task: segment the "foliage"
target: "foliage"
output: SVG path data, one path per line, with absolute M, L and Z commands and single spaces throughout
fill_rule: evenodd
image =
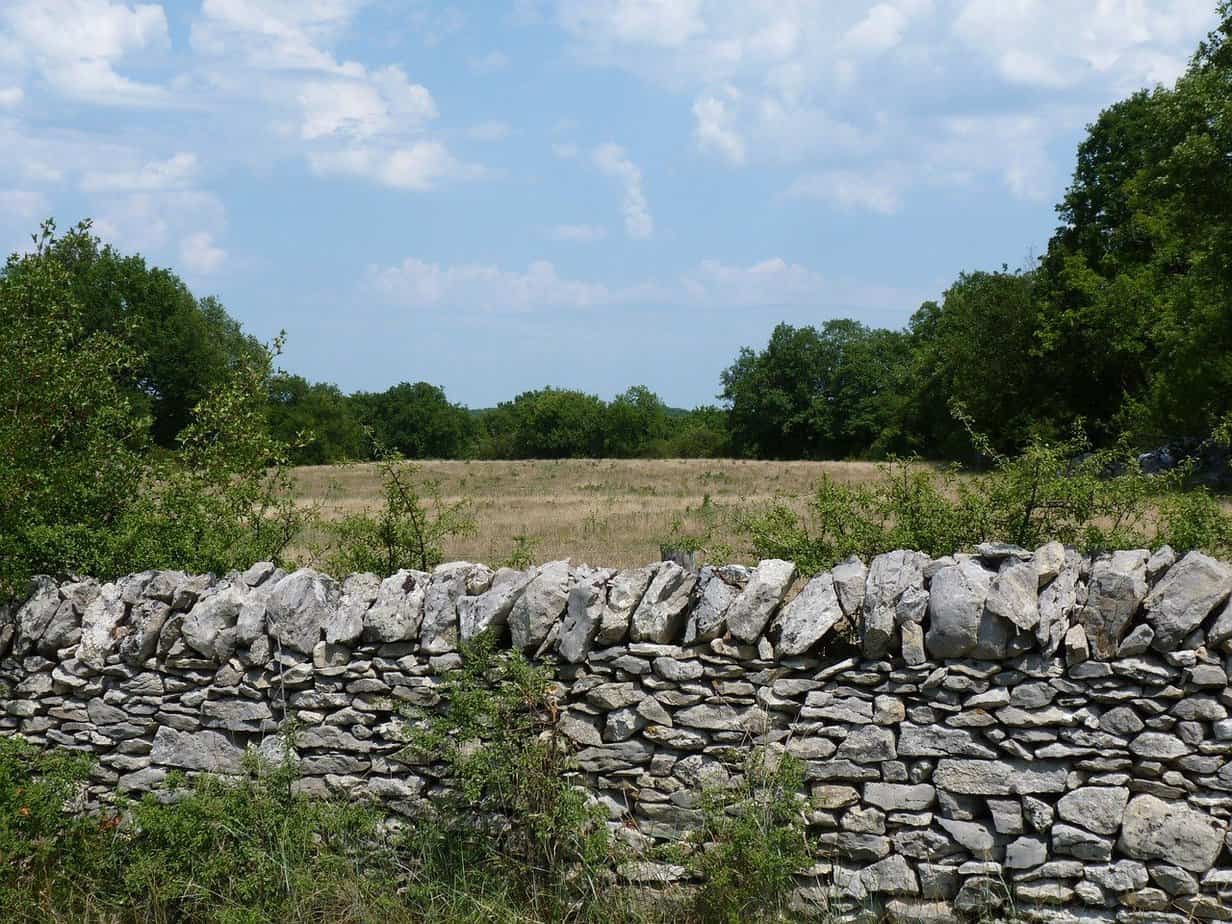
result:
M 412 754 L 443 760 L 453 787 L 433 833 L 436 853 L 452 857 L 450 865 L 478 865 L 510 883 L 524 903 L 542 912 L 601 900 L 593 873 L 608 866 L 614 849 L 604 825 L 602 809 L 591 804 L 585 792 L 571 784 L 568 740 L 557 732 L 556 688 L 546 667 L 533 666 L 517 651 L 497 651 L 494 633 L 488 631 L 463 646 L 463 666 L 443 684 L 441 708 L 430 714 L 411 711 L 416 727 L 411 746 Z
M 513 547 L 509 555 L 503 562 L 502 566 L 519 570 L 526 570 L 535 564 L 537 560 L 536 550 L 538 543 L 538 537 L 526 534 L 517 534 L 512 537 Z
M 112 570 L 110 538 L 145 478 L 144 453 L 148 423 L 120 383 L 141 360 L 116 334 L 87 330 L 85 313 L 72 294 L 68 276 L 60 262 L 50 255 L 55 244 L 54 225 L 48 221 L 36 237 L 33 253 L 11 256 L 0 278 L 0 471 L 0 597 L 22 591 L 30 573 L 74 570 L 101 574 Z
M 432 480 L 417 481 L 417 466 L 377 444 L 376 452 L 383 477 L 384 504 L 375 513 L 368 509 L 325 525 L 334 540 L 327 568 L 337 574 L 365 571 L 388 575 L 402 569 L 429 571 L 443 561 L 442 543 L 450 537 L 473 534 L 476 527 L 469 500 L 446 501 L 441 495 L 439 483 Z
M 86 334 L 106 334 L 119 340 L 129 361 L 119 379 L 129 399 L 148 417 L 151 436 L 159 446 L 172 448 L 180 431 L 188 424 L 193 408 L 228 377 L 236 364 L 261 353 L 260 344 L 242 330 L 217 299 L 210 297 L 196 299 L 176 273 L 148 265 L 140 255 L 124 255 L 92 234 L 90 222 L 84 221 L 60 236 L 47 236 L 43 243 L 44 256 L 60 266 L 69 296 L 81 309 L 81 323 Z
M 955 468 L 934 469 L 916 462 L 893 460 L 880 466 L 883 477 L 875 482 L 849 486 L 824 477 L 801 517 L 783 499 L 742 518 L 740 528 L 759 556 L 788 558 L 809 574 L 821 571 L 853 554 L 867 559 L 893 549 L 916 549 L 938 557 L 988 541 L 1004 541 L 1032 548 L 1052 539 L 1090 551 L 1170 544 L 1180 553 L 1197 547 L 1216 554 L 1232 551 L 1232 519 L 1205 490 L 1185 487 L 1186 471 L 1183 467 L 1161 476 L 1144 475 L 1135 457 L 1122 447 L 1092 452 L 1081 434 L 1059 442 L 1033 440 L 1019 456 L 996 454 L 987 438 L 972 432 L 973 443 L 992 466 L 988 472 L 960 479 Z
M 494 458 L 595 458 L 603 455 L 603 429 L 605 405 L 598 397 L 575 391 L 550 387 L 519 394 L 512 402 L 504 402 L 483 416 L 484 435 L 480 450 L 482 456 Z
M 742 772 L 730 785 L 710 787 L 702 794 L 703 826 L 693 834 L 695 871 L 703 879 L 696 895 L 696 907 L 700 920 L 717 924 L 777 920 L 783 911 L 796 879 L 813 861 L 807 837 L 800 793 L 804 782 L 803 764 L 788 754 L 768 755 L 764 747 L 751 750 Z
M 357 421 L 374 435 L 376 443 L 411 459 L 462 458 L 470 454 L 475 434 L 475 424 L 469 412 L 460 406 L 449 402 L 442 388 L 423 382 L 412 384 L 403 382 L 380 393 L 358 393 L 351 398 Z M 339 457 L 333 456 L 329 461 L 337 461 Z
M 366 435 L 356 413 L 355 402 L 347 398 L 335 385 L 309 382 L 300 376 L 277 372 L 271 379 L 268 412 L 270 433 L 274 438 L 292 447 L 291 458 L 295 465 L 316 465 L 367 458 L 368 448 Z

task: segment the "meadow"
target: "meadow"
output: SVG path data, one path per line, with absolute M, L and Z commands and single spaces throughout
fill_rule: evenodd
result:
M 735 526 L 733 513 L 755 510 L 779 498 L 800 511 L 823 475 L 844 483 L 867 482 L 882 476 L 875 463 L 733 460 L 639 460 L 583 460 L 473 461 L 421 461 L 418 478 L 437 482 L 444 502 L 470 498 L 478 529 L 474 535 L 451 539 L 445 548 L 446 558 L 497 564 L 510 558 L 517 536 L 529 537 L 532 558 L 539 561 L 567 558 L 600 566 L 631 567 L 660 559 L 660 545 L 673 535 L 704 536 L 709 560 L 751 561 L 752 553 Z M 326 520 L 381 505 L 381 476 L 376 464 L 301 466 L 292 472 L 301 502 L 318 505 Z

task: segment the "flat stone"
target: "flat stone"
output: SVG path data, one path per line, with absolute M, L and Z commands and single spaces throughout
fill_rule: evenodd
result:
M 697 579 L 675 563 L 670 561 L 662 563 L 633 614 L 631 619 L 630 638 L 636 642 L 649 642 L 668 645 L 681 639 L 687 618 L 687 607 Z
M 1145 598 L 1146 621 L 1156 631 L 1152 646 L 1159 651 L 1173 651 L 1190 632 L 1201 625 L 1208 615 L 1227 601 L 1232 591 L 1232 568 L 1198 551 L 1191 551 L 1172 567 Z
M 1058 801 L 1056 808 L 1060 818 L 1098 834 L 1111 835 L 1118 831 L 1130 794 L 1128 788 L 1088 786 L 1071 791 Z
M 831 572 L 824 572 L 810 580 L 803 590 L 784 607 L 778 619 L 779 639 L 776 650 L 780 658 L 804 654 L 831 631 L 844 617 Z
M 1150 795 L 1134 796 L 1126 808 L 1118 847 L 1125 855 L 1140 860 L 1162 860 L 1193 873 L 1205 873 L 1213 867 L 1222 849 L 1226 826 L 1210 816 L 1192 809 L 1185 805 L 1169 803 Z
M 1065 791 L 1068 771 L 1063 764 L 1047 761 L 1022 762 L 1016 761 L 972 760 L 944 758 L 939 760 L 933 774 L 933 785 L 963 795 L 1002 796 L 1032 794 L 1060 793 Z
M 223 735 L 215 731 L 182 732 L 163 725 L 155 733 L 150 758 L 152 764 L 195 770 L 231 774 L 241 772 L 243 751 L 232 743 Z
M 760 638 L 771 618 L 781 604 L 796 575 L 795 563 L 774 559 L 761 561 L 750 577 L 746 586 L 727 611 L 726 618 L 728 629 L 736 640 L 753 644 Z

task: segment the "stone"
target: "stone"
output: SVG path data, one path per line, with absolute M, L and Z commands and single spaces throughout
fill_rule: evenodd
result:
M 987 612 L 1015 625 L 1021 630 L 1030 631 L 1034 630 L 1040 619 L 1038 604 L 1040 578 L 1035 560 L 1023 561 L 1011 558 L 1005 560 L 996 576 L 992 580 L 985 602 Z
M 131 608 L 129 619 L 129 630 L 120 641 L 119 650 L 121 658 L 127 665 L 140 665 L 155 655 L 160 633 L 171 612 L 170 607 L 167 603 L 154 599 L 143 599 Z
M 357 573 L 349 576 L 342 582 L 339 606 L 333 617 L 325 626 L 325 640 L 332 644 L 352 644 L 361 638 L 364 628 L 364 617 L 377 598 L 382 580 L 377 575 L 370 573 Z M 250 633 L 241 631 L 241 645 L 255 640 L 258 627 L 254 618 Z M 261 605 L 259 632 L 264 632 L 264 604 Z
M 1138 860 L 1161 860 L 1194 873 L 1205 873 L 1213 867 L 1222 849 L 1226 826 L 1210 816 L 1181 804 L 1169 803 L 1150 795 L 1137 795 L 1130 801 L 1125 811 L 1118 847 L 1125 855 Z
M 258 730 L 262 722 L 273 718 L 273 714 L 266 702 L 237 699 L 226 699 L 224 700 L 207 700 L 202 706 L 202 718 L 207 726 L 224 728 L 237 731 Z
M 996 841 L 994 834 L 987 826 L 979 822 L 942 818 L 937 818 L 936 823 L 941 827 L 958 843 L 977 859 L 992 860 Z
M 762 560 L 753 572 L 746 586 L 727 611 L 726 618 L 728 628 L 733 638 L 746 643 L 754 643 L 760 638 L 771 618 L 781 604 L 796 575 L 795 563 L 775 559 Z
M 376 599 L 363 615 L 363 636 L 374 641 L 389 644 L 411 641 L 419 636 L 423 619 L 424 601 L 430 575 L 426 572 L 403 569 L 381 581 L 378 588 Z
M 904 857 L 897 855 L 891 855 L 863 869 L 860 874 L 862 883 L 866 891 L 870 893 L 892 895 L 918 895 L 920 891 L 919 884 L 914 871 Z
M 568 663 L 579 663 L 585 660 L 591 649 L 597 636 L 605 607 L 606 588 L 600 575 L 590 579 L 581 580 L 570 589 L 567 599 L 566 614 L 560 630 L 557 646 L 561 658 Z
M 908 588 L 923 589 L 923 568 L 929 558 L 923 553 L 899 550 L 876 556 L 871 563 L 866 581 L 860 628 L 861 641 L 866 657 L 878 659 L 887 653 L 895 637 L 897 605 Z
M 944 758 L 939 760 L 933 774 L 933 785 L 961 795 L 999 796 L 1056 793 L 1066 791 L 1067 768 L 1062 764 L 1050 761 L 1016 762 Z
M 1130 795 L 1128 788 L 1088 786 L 1073 790 L 1061 798 L 1056 805 L 1057 813 L 1063 819 L 1098 834 L 1111 835 L 1117 832 Z
M 1037 589 L 1042 589 L 1056 579 L 1066 567 L 1069 559 L 1065 546 L 1060 541 L 1050 541 L 1034 551 L 1033 562 L 1037 575 L 1038 580 Z
M 40 575 L 33 578 L 28 598 L 18 609 L 14 618 L 16 629 L 16 639 L 15 650 L 19 656 L 34 650 L 55 617 L 60 607 L 62 600 L 58 584 L 49 577 Z M 44 649 L 46 654 L 54 654 L 55 648 L 49 647 Z
M 746 586 L 752 573 L 747 567 L 731 565 L 715 567 L 710 565 L 703 567 L 699 579 L 699 599 L 689 615 L 684 640 L 685 644 L 694 644 L 713 640 L 726 634 L 727 628 L 726 613 Z
M 853 621 L 859 616 L 864 600 L 868 570 L 862 560 L 854 554 L 834 567 L 831 572 L 837 598 L 845 616 Z
M 609 584 L 606 603 L 595 642 L 598 646 L 609 646 L 618 644 L 627 638 L 632 614 L 640 603 L 656 573 L 657 565 L 636 569 L 618 571 Z
M 824 572 L 810 580 L 803 590 L 784 607 L 778 619 L 779 637 L 776 652 L 780 658 L 804 654 L 829 633 L 844 617 L 831 572 Z
M 1083 625 L 1074 625 L 1067 632 L 1064 638 L 1064 643 L 1066 662 L 1069 666 L 1074 667 L 1087 662 L 1092 655 L 1087 632 Z
M 273 586 L 266 607 L 270 635 L 285 648 L 305 654 L 311 654 L 340 599 L 340 589 L 334 580 L 311 569 L 301 569 L 285 576 Z
M 1024 836 L 1018 838 L 1006 846 L 1005 855 L 1005 865 L 1008 869 L 1015 870 L 1030 869 L 1041 865 L 1048 860 L 1048 843 L 1044 838 L 1037 836 Z
M 1109 556 L 1101 556 L 1094 561 L 1088 587 L 1087 603 L 1079 612 L 1079 619 L 1096 657 L 1103 661 L 1114 656 L 1127 628 L 1147 595 L 1146 564 L 1149 555 L 1145 550 L 1115 551 Z
M 687 616 L 687 608 L 697 579 L 675 562 L 662 562 L 631 618 L 630 639 L 635 642 L 648 642 L 658 644 L 670 644 L 681 639 Z
M 719 731 L 756 731 L 760 723 L 758 710 L 729 705 L 711 704 L 700 704 L 678 711 L 674 717 L 675 723 L 685 727 Z
M 1137 756 L 1141 757 L 1171 760 L 1189 753 L 1189 748 L 1181 741 L 1172 735 L 1163 733 L 1147 731 L 1138 735 L 1130 743 L 1130 751 Z
M 849 732 L 838 748 L 836 757 L 861 764 L 868 763 L 880 763 L 897 758 L 894 733 L 890 729 L 875 725 L 865 725 Z
M 101 586 L 98 594 L 86 608 L 82 616 L 81 633 L 76 656 L 81 663 L 100 671 L 105 665 L 107 657 L 117 645 L 118 630 L 126 615 L 126 607 L 122 598 L 122 588 L 113 582 Z
M 150 758 L 153 764 L 192 770 L 229 774 L 239 773 L 242 767 L 243 751 L 229 741 L 224 735 L 213 731 L 182 732 L 163 725 L 155 733 Z
M 1191 631 L 1199 627 L 1214 610 L 1227 602 L 1232 590 L 1232 568 L 1198 551 L 1191 551 L 1171 567 L 1145 598 L 1146 621 L 1156 631 L 1152 646 L 1156 650 L 1166 652 L 1174 650 Z
M 1119 706 L 1110 710 L 1100 718 L 1100 728 L 1112 734 L 1120 736 L 1130 736 L 1142 731 L 1145 726 L 1142 720 L 1132 708 L 1127 706 Z
M 574 577 L 567 559 L 544 564 L 529 582 L 511 608 L 508 618 L 513 649 L 533 655 L 547 640 L 552 630 L 565 614 Z
M 479 594 L 462 596 L 458 601 L 459 633 L 461 642 L 467 642 L 487 630 L 500 631 L 506 627 L 513 608 L 536 573 L 521 571 L 510 568 L 500 568 L 494 573 L 490 588 Z
M 201 597 L 184 618 L 181 628 L 182 637 L 187 645 L 202 654 L 217 661 L 225 661 L 233 653 L 234 639 L 229 646 L 224 631 L 235 626 L 246 596 L 246 592 L 236 586 L 222 587 L 218 592 Z
M 1155 637 L 1155 630 L 1147 624 L 1141 624 L 1133 628 L 1125 637 L 1117 648 L 1116 653 L 1116 658 L 1128 658 L 1140 656 L 1149 650 Z
M 1054 853 L 1076 857 L 1083 860 L 1099 862 L 1107 862 L 1112 857 L 1113 843 L 1111 839 L 1103 837 L 1085 829 L 1070 825 L 1057 823 L 1050 829 Z
M 928 609 L 930 625 L 925 637 L 925 645 L 929 655 L 937 659 L 972 657 L 995 659 L 1005 656 L 1011 625 L 997 615 L 985 613 L 985 604 L 995 573 L 984 568 L 977 559 L 967 559 L 940 570 L 932 579 Z
M 494 573 L 485 566 L 463 561 L 439 564 L 431 574 L 424 593 L 422 621 L 419 634 L 420 649 L 426 654 L 437 655 L 457 650 L 460 638 L 458 603 L 472 588 L 479 593 L 489 589 Z M 549 614 L 553 611 L 545 607 L 544 613 Z M 537 639 L 540 645 L 546 636 Z M 567 562 L 564 573 L 568 574 Z M 520 645 L 521 650 L 525 650 L 525 645 Z M 554 611 L 559 614 L 561 607 Z M 556 618 L 549 616 L 554 623 Z

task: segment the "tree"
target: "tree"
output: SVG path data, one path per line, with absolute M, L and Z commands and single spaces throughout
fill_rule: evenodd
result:
M 669 424 L 666 406 L 656 394 L 644 386 L 638 385 L 628 389 L 608 404 L 605 417 L 603 438 L 605 455 L 616 458 L 634 458 L 655 455 L 657 444 L 667 436 Z
M 484 415 L 485 453 L 497 458 L 594 458 L 603 455 L 606 407 L 599 397 L 576 391 L 547 387 L 543 389 L 521 393 L 511 402 L 504 402 Z
M 367 458 L 370 450 L 363 427 L 357 418 L 351 402 L 335 385 L 309 382 L 301 376 L 278 372 L 272 379 L 269 406 L 269 424 L 272 436 L 287 444 L 297 443 L 303 435 L 302 445 L 291 454 L 295 463 L 316 465 Z
M 464 408 L 449 402 L 443 389 L 425 382 L 412 384 L 403 382 L 380 393 L 359 393 L 352 398 L 362 424 L 370 428 L 381 445 L 410 459 L 459 458 L 469 454 L 475 431 L 471 414 Z
M 130 390 L 130 400 L 149 411 L 151 435 L 159 445 L 170 448 L 189 419 L 192 408 L 220 384 L 241 360 L 255 357 L 261 345 L 246 334 L 216 298 L 196 299 L 181 279 L 169 270 L 149 266 L 140 255 L 123 255 L 93 235 L 88 220 L 60 236 L 47 239 L 45 256 L 61 265 L 71 295 L 81 309 L 80 322 L 85 333 L 107 333 L 126 343 L 130 360 L 121 382 Z

